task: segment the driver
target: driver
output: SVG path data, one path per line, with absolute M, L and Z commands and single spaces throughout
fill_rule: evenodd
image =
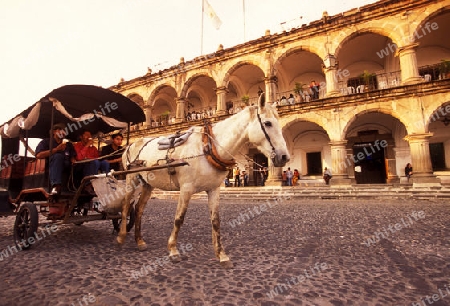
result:
M 43 139 L 36 147 L 35 155 L 37 159 L 46 159 L 49 166 L 49 176 L 51 187 L 51 194 L 60 194 L 61 190 L 62 176 L 65 169 L 70 169 L 71 164 L 76 161 L 75 160 L 76 153 L 73 146 L 70 142 L 63 141 L 66 135 L 63 124 L 55 124 L 52 128 L 52 138 Z

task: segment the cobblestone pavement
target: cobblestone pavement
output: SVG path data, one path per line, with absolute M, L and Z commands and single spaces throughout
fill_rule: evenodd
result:
M 166 262 L 166 245 L 172 226 L 176 202 L 153 199 L 146 208 L 143 232 L 149 248 L 143 252 L 138 251 L 132 235 L 128 235 L 123 249 L 117 249 L 110 221 L 95 221 L 78 226 L 72 225 L 59 226 L 56 232 L 42 239 L 29 250 L 14 253 L 0 259 L 0 305 L 72 305 L 76 306 L 95 305 L 416 305 L 450 305 L 450 203 L 438 201 L 322 200 L 232 203 L 225 201 L 221 204 L 222 242 L 235 267 L 228 270 L 221 268 L 213 252 L 207 202 L 197 201 L 191 203 L 178 240 L 179 249 L 185 249 L 180 263 Z M 14 217 L 0 218 L 0 252 L 5 253 L 13 244 L 12 231 Z

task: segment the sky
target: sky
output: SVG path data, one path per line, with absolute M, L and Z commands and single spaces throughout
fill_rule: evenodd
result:
M 327 11 L 330 16 L 357 7 L 376 2 L 372 0 L 324 0 L 320 1 L 292 0 L 208 0 L 222 23 L 217 31 L 209 17 L 204 15 L 202 28 L 202 0 L 28 0 L 0 0 L 0 91 L 1 99 L 0 124 L 4 123 L 54 89 L 67 84 L 89 84 L 107 87 L 117 84 L 121 78 L 129 80 L 146 74 L 148 67 L 154 72 L 177 64 L 182 56 L 188 61 L 200 55 L 215 52 L 220 43 L 226 48 L 263 36 L 267 28 L 273 33 L 283 32 L 282 23 L 295 27 L 321 18 L 323 11 Z M 245 20 L 243 8 L 245 4 Z

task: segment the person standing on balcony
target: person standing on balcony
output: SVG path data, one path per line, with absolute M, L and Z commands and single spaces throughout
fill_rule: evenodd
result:
M 315 100 L 319 98 L 319 85 L 316 84 L 315 80 L 311 81 L 310 87 L 311 95 L 312 100 Z
M 295 104 L 295 99 L 292 93 L 289 95 L 288 102 L 288 104 L 292 105 Z

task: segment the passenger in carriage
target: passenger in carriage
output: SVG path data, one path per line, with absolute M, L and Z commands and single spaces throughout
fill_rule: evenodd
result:
M 93 144 L 93 140 L 90 130 L 82 129 L 80 136 L 80 141 L 75 144 L 74 148 L 76 152 L 76 160 L 79 161 L 90 160 L 79 164 L 83 164 L 83 176 L 86 176 L 98 174 L 99 170 L 104 173 L 109 173 L 109 163 L 105 160 L 98 160 L 99 154 L 97 148 Z
M 60 194 L 61 190 L 62 178 L 64 170 L 70 171 L 71 164 L 75 162 L 76 153 L 72 144 L 72 143 L 64 141 L 66 135 L 63 124 L 55 124 L 52 128 L 52 138 L 43 139 L 37 146 L 35 153 L 36 159 L 47 159 L 49 170 L 49 178 L 51 186 L 51 194 Z
M 105 159 L 109 164 L 109 168 L 115 171 L 119 171 L 124 169 L 121 169 L 122 153 L 122 146 L 123 136 L 121 133 L 111 134 L 111 143 L 103 147 L 102 148 L 100 156 L 105 156 L 110 155 Z

